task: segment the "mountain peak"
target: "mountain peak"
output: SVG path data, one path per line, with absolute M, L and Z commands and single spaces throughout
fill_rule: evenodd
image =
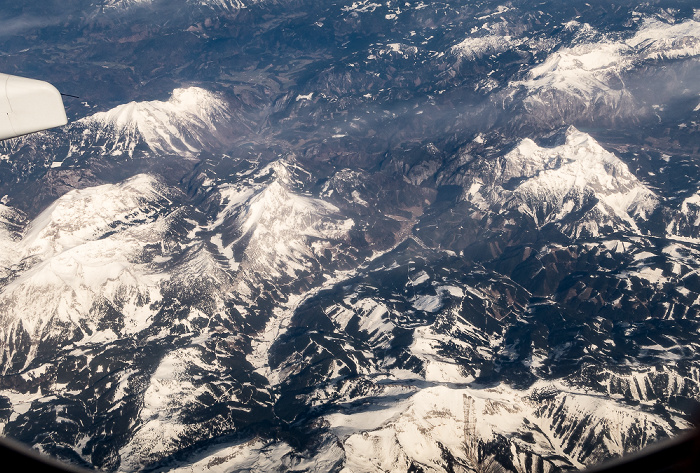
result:
M 189 157 L 203 149 L 209 142 L 218 140 L 216 130 L 230 118 L 228 105 L 219 95 L 198 87 L 174 89 L 168 101 L 158 101 L 132 102 L 118 106 L 105 112 L 99 112 L 77 122 L 90 130 L 97 128 L 96 136 L 100 136 L 105 131 L 112 135 L 110 141 L 112 154 L 121 154 L 126 151 L 131 157 L 138 143 L 143 141 L 154 153 L 177 154 Z
M 464 196 L 484 209 L 496 205 L 502 209 L 516 210 L 531 216 L 539 227 L 552 222 L 572 237 L 584 234 L 597 234 L 602 227 L 635 227 L 634 219 L 648 215 L 659 202 L 655 194 L 636 178 L 619 158 L 606 150 L 591 136 L 573 127 L 566 129 L 564 143 L 550 148 L 542 147 L 529 138 L 524 139 L 512 150 L 492 164 L 482 161 L 473 177 L 474 181 Z M 578 213 L 591 206 L 588 217 L 581 219 L 574 224 L 568 223 L 568 216 Z

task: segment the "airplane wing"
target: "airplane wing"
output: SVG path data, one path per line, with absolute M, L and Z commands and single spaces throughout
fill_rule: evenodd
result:
M 0 73 L 0 140 L 11 138 L 46 129 L 67 124 L 67 119 L 61 95 L 55 87 L 47 82 Z

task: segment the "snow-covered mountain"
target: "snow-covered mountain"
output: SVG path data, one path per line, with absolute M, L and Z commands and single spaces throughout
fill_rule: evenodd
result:
M 219 145 L 228 138 L 221 130 L 226 130 L 226 124 L 231 118 L 227 103 L 218 95 L 198 87 L 174 89 L 168 101 L 132 102 L 118 106 L 106 112 L 99 112 L 75 122 L 73 126 L 81 131 L 79 148 L 84 148 L 87 144 L 99 145 L 105 154 L 119 156 L 123 154 L 132 156 L 138 145 L 145 145 L 150 152 L 156 154 L 173 154 L 185 157 L 191 157 L 214 144 Z
M 330 441 L 314 456 L 295 459 L 290 455 L 291 447 L 283 443 L 270 444 L 259 440 L 243 444 L 223 445 L 204 453 L 204 458 L 189 466 L 176 468 L 172 471 L 187 471 L 191 468 L 208 472 L 237 471 L 247 469 L 260 470 L 279 464 L 311 471 L 321 471 L 341 463 L 349 471 L 409 471 L 412 467 L 433 472 L 449 470 L 468 471 L 472 468 L 489 468 L 493 471 L 503 470 L 502 460 L 512 455 L 508 466 L 516 471 L 539 473 L 584 466 L 577 459 L 591 457 L 591 452 L 581 452 L 577 439 L 582 435 L 600 440 L 598 450 L 592 454 L 602 457 L 636 450 L 645 437 L 663 437 L 665 431 L 673 428 L 665 421 L 620 405 L 599 406 L 595 397 L 579 391 L 555 395 L 553 386 L 536 386 L 528 393 L 514 391 L 506 386 L 497 386 L 487 390 L 475 390 L 468 388 L 431 387 L 417 388 L 408 384 L 392 384 L 384 386 L 371 393 L 373 408 L 369 410 L 357 408 L 325 417 L 338 441 L 335 447 Z M 635 431 L 637 435 L 628 437 L 620 433 Z
M 397 396 L 396 402 L 385 401 L 387 409 L 334 414 L 328 417 L 331 428 L 342 438 L 348 467 L 351 471 L 367 471 L 378 467 L 396 471 L 419 467 L 427 471 L 444 471 L 447 467 L 464 470 L 477 466 L 498 469 L 504 455 L 488 446 L 503 442 L 512 455 L 512 464 L 516 471 L 543 472 L 559 469 L 585 466 L 580 460 L 636 451 L 647 438 L 663 437 L 672 427 L 663 420 L 650 415 L 643 415 L 623 405 L 599 405 L 595 397 L 576 392 L 540 397 L 538 385 L 526 393 L 514 391 L 505 386 L 496 386 L 487 390 L 455 389 L 444 387 L 430 387 L 414 391 L 407 385 L 387 388 L 385 397 Z M 593 451 L 584 452 L 579 440 L 581 434 L 594 441 Z M 620 432 L 638 432 L 629 437 Z
M 601 147 L 591 136 L 571 127 L 566 131 L 564 144 L 549 148 L 540 147 L 530 139 L 523 140 L 511 151 L 501 157 L 484 159 L 469 163 L 466 175 L 460 178 L 465 189 L 464 199 L 483 211 L 494 209 L 498 212 L 516 211 L 532 219 L 539 228 L 552 224 L 570 237 L 589 236 L 598 236 L 603 233 L 636 228 L 635 220 L 645 220 L 658 205 L 658 199 L 652 191 L 635 177 L 621 160 Z
M 159 275 L 154 266 L 154 255 L 147 254 L 146 247 L 159 247 L 159 253 L 166 252 L 164 241 L 170 226 L 167 207 L 172 193 L 151 176 L 140 175 L 118 185 L 107 185 L 68 193 L 30 222 L 20 239 L 14 242 L 14 251 L 3 253 L 13 269 L 12 276 L 1 291 L 3 368 L 4 372 L 21 370 L 32 363 L 37 354 L 52 346 L 75 342 L 90 343 L 95 340 L 103 342 L 142 329 L 151 315 L 148 306 L 158 298 Z M 29 345 L 18 342 L 25 338 L 33 341 Z
M 202 6 L 210 8 L 219 9 L 226 11 L 233 11 L 239 9 L 244 8 L 248 5 L 254 4 L 261 0 L 252 0 L 244 2 L 240 0 L 187 0 L 187 3 L 194 6 Z M 108 0 L 99 4 L 102 7 L 124 9 L 135 6 L 142 5 L 148 5 L 154 3 L 154 0 Z
M 631 37 L 617 38 L 597 32 L 589 25 L 576 22 L 567 24 L 567 28 L 578 30 L 572 46 L 558 48 L 527 72 L 525 79 L 511 84 L 515 89 L 524 89 L 526 93 L 523 104 L 528 114 L 541 115 L 539 119 L 553 123 L 565 122 L 575 116 L 590 116 L 597 113 L 608 114 L 611 118 L 646 113 L 644 105 L 638 102 L 626 85 L 628 79 L 636 70 L 667 60 L 686 58 L 696 58 L 700 53 L 700 22 L 693 19 L 670 25 L 657 19 L 646 18 L 641 21 L 638 29 Z
M 46 0 L 30 20 L 21 6 L 7 5 L 0 35 L 2 70 L 51 80 L 64 93 L 71 125 L 0 143 L 0 433 L 74 464 L 106 471 L 433 471 L 551 473 L 581 468 L 637 450 L 689 427 L 693 402 L 700 400 L 700 202 L 698 50 L 700 12 L 683 2 L 641 4 L 497 2 L 256 2 L 183 0 L 102 2 Z
M 465 39 L 451 48 L 451 52 L 468 60 L 472 60 L 486 55 L 497 54 L 515 48 L 524 41 L 524 39 L 514 38 L 507 34 L 502 34 L 491 33 L 486 35 L 477 37 L 469 37 Z
M 216 195 L 222 204 L 213 221 L 205 229 L 212 234 L 211 241 L 228 261 L 230 267 L 250 277 L 279 281 L 299 278 L 302 274 L 308 277 L 320 269 L 319 260 L 327 258 L 324 253 L 332 254 L 328 263 L 333 263 L 333 253 L 343 252 L 342 247 L 354 222 L 340 217 L 338 208 L 325 201 L 295 192 L 292 187 L 294 182 L 287 163 L 278 161 L 260 170 L 252 180 L 261 176 L 269 176 L 262 185 L 253 183 L 219 186 Z M 249 293 L 242 285 L 238 290 L 242 293 Z
M 220 8 L 226 10 L 234 10 L 244 8 L 249 5 L 254 4 L 261 0 L 251 0 L 247 1 L 235 0 L 195 0 L 191 3 L 216 8 Z
M 103 7 L 112 8 L 122 9 L 130 7 L 136 5 L 146 5 L 151 4 L 154 0 L 106 0 L 105 2 L 101 2 L 99 6 Z

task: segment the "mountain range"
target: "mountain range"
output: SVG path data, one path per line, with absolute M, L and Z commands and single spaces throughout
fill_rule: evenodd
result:
M 74 0 L 8 7 L 0 71 L 51 78 L 60 90 L 82 98 L 64 97 L 70 125 L 0 143 L 0 424 L 3 434 L 70 463 L 110 471 L 424 471 L 552 472 L 579 469 L 632 452 L 687 429 L 700 394 L 700 232 L 700 12 L 689 1 L 564 4 L 557 2 L 324 2 L 312 0 L 242 2 Z

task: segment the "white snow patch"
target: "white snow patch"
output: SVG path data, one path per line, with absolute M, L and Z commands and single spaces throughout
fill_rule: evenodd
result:
M 416 298 L 412 303 L 412 305 L 415 309 L 428 312 L 436 312 L 440 310 L 442 306 L 442 298 L 438 295 L 423 295 Z

